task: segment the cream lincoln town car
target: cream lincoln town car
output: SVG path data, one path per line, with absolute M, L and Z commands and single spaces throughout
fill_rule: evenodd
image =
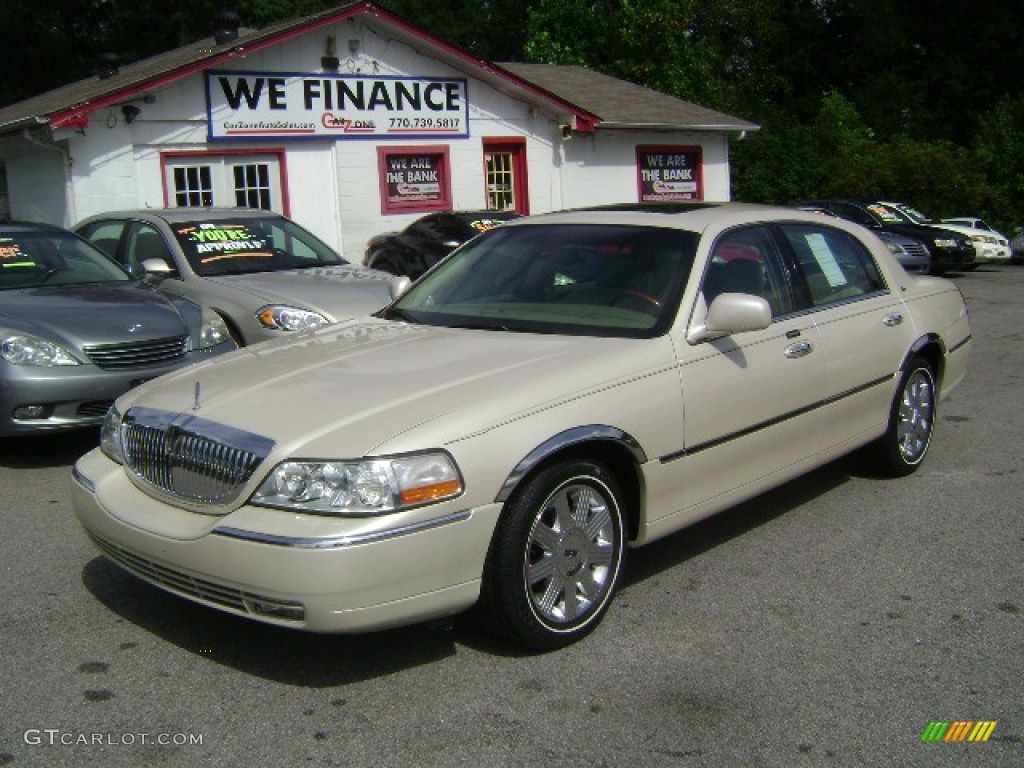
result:
M 912 473 L 924 459 L 932 438 L 937 402 L 965 376 L 970 338 L 968 316 L 959 290 L 948 280 L 908 275 L 873 234 L 849 222 L 794 210 L 735 204 L 699 204 L 646 210 L 618 207 L 525 218 L 490 231 L 459 249 L 376 315 L 245 348 L 152 382 L 121 396 L 105 421 L 100 446 L 75 464 L 74 508 L 90 537 L 108 558 L 146 581 L 202 604 L 283 626 L 330 633 L 371 630 L 448 616 L 472 607 L 501 636 L 538 651 L 566 645 L 591 632 L 607 610 L 622 576 L 628 547 L 644 545 L 858 448 L 889 476 Z

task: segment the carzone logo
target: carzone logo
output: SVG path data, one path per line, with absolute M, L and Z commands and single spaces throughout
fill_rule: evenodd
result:
M 951 742 L 981 742 L 988 741 L 997 724 L 997 721 L 931 721 L 920 737 L 922 742 L 936 742 L 940 741 Z

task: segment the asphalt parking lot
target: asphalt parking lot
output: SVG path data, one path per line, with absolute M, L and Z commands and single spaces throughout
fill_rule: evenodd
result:
M 974 333 L 972 367 L 966 384 L 942 406 L 931 456 L 918 474 L 902 480 L 875 480 L 846 459 L 631 555 L 626 583 L 599 631 L 578 645 L 545 656 L 523 656 L 486 638 L 466 619 L 447 627 L 417 627 L 360 637 L 311 636 L 268 627 L 192 605 L 126 576 L 97 555 L 73 517 L 69 503 L 70 466 L 95 443 L 96 434 L 0 442 L 0 575 L 0 766 L 467 766 L 629 766 L 1024 766 L 1024 530 L 1020 439 L 1024 432 L 1024 267 L 988 267 L 954 278 L 967 297 Z M 933 721 L 997 723 L 985 742 L 921 741 Z

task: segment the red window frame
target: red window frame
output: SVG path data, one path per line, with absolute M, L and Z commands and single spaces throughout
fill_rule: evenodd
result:
M 698 145 L 641 145 L 636 147 L 637 202 L 670 201 L 700 201 L 704 200 L 703 165 L 703 147 Z M 696 184 L 696 189 L 693 193 L 665 191 L 660 198 L 655 191 L 650 194 L 646 192 L 655 182 L 645 177 L 644 171 L 652 170 L 659 171 L 679 166 L 653 168 L 647 158 L 655 155 L 685 155 L 693 157 L 693 180 Z M 677 180 L 671 179 L 669 183 Z
M 451 188 L 451 170 L 450 147 L 446 145 L 422 146 L 377 146 L 378 175 L 382 215 L 453 210 L 453 200 Z M 434 167 L 438 173 L 438 196 L 421 199 L 397 200 L 392 198 L 388 187 L 392 182 L 389 173 L 400 172 L 392 170 L 393 163 L 400 158 L 436 157 Z

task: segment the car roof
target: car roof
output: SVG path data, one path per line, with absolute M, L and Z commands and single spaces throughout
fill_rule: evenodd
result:
M 106 212 L 92 216 L 88 220 L 120 218 L 154 219 L 158 218 L 168 222 L 185 222 L 200 219 L 223 218 L 285 218 L 282 214 L 272 211 L 261 209 L 225 207 L 184 207 L 180 208 L 163 208 L 131 209 Z
M 806 221 L 820 224 L 824 221 L 829 225 L 842 228 L 849 223 L 837 218 L 824 220 L 821 214 L 790 207 L 736 202 L 709 203 L 705 202 L 690 203 L 648 204 L 618 204 L 576 209 L 532 216 L 510 222 L 504 226 L 528 226 L 534 223 L 581 223 L 585 224 L 604 223 L 609 224 L 668 227 L 701 232 L 711 226 L 750 223 L 754 221 Z
M 34 232 L 61 233 L 70 235 L 74 234 L 64 228 L 46 223 L 15 221 L 0 222 L 0 232 L 14 234 Z

